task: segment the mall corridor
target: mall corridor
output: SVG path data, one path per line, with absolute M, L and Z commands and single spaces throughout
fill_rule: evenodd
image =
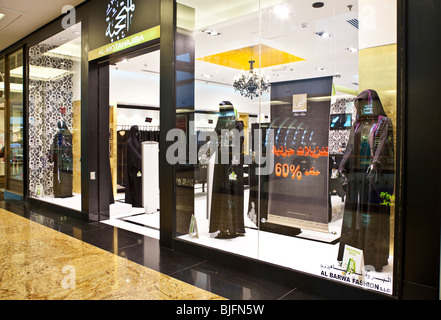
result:
M 244 300 L 314 300 L 319 298 L 293 288 L 256 278 L 244 272 L 228 269 L 197 258 L 168 250 L 160 247 L 158 240 L 99 223 L 89 223 L 24 205 L 1 202 L 0 217 L 0 300 L 221 300 L 225 299 Z

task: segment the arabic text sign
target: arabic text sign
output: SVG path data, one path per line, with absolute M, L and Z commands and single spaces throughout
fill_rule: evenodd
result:
M 126 0 L 126 3 L 122 0 L 110 0 L 110 1 L 106 9 L 106 19 L 107 27 L 105 35 L 111 39 L 111 42 L 118 40 L 124 39 L 129 31 L 133 16 L 136 7 L 132 0 Z
M 136 34 L 127 38 L 120 40 L 110 44 L 104 46 L 89 52 L 89 61 L 106 56 L 110 54 L 118 52 L 137 45 L 148 42 L 152 40 L 160 38 L 160 25 L 150 29 Z

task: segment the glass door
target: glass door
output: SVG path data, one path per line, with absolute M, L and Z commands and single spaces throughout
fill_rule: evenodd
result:
M 6 98 L 7 104 L 6 115 L 6 140 L 7 142 L 5 150 L 6 174 L 6 190 L 11 192 L 19 196 L 23 196 L 23 170 L 24 154 L 23 156 L 24 144 L 23 136 L 24 132 L 23 127 L 23 91 L 24 87 L 23 58 L 23 50 L 20 49 L 6 57 L 7 65 L 7 78 L 9 81 L 6 86 L 7 90 Z

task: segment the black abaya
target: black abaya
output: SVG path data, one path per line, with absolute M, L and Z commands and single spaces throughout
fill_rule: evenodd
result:
M 225 137 L 219 141 L 217 156 L 217 164 L 215 164 L 213 182 L 213 188 L 209 232 L 212 233 L 219 231 L 217 238 L 232 238 L 245 234 L 244 219 L 244 188 L 243 165 L 243 138 L 237 139 L 233 136 L 231 141 L 239 141 L 240 144 L 239 153 L 234 153 L 236 149 L 231 144 L 227 147 L 229 158 L 228 164 L 222 163 L 221 155 L 222 143 L 228 143 Z M 221 108 L 221 112 L 216 129 L 219 137 L 222 137 L 222 129 L 226 130 L 236 129 L 235 133 L 242 132 L 244 128 L 243 122 L 237 121 L 234 115 L 234 109 L 227 107 Z
M 138 126 L 132 126 L 130 130 L 130 137 L 127 143 L 126 166 L 126 180 L 127 178 L 125 189 L 125 202 L 130 204 L 134 207 L 142 207 L 142 178 L 141 174 L 142 170 L 142 164 L 141 145 Z

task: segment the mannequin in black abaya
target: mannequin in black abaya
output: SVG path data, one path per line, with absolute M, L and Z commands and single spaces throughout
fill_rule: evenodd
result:
M 53 139 L 50 151 L 51 159 L 54 164 L 54 175 L 53 182 L 54 198 L 61 198 L 72 197 L 73 187 L 73 142 L 72 134 L 68 128 L 66 121 L 58 121 L 58 130 Z
M 394 162 L 393 129 L 392 121 L 388 118 L 378 95 L 374 90 L 366 90 L 359 95 L 355 102 L 357 113 L 357 118 L 351 130 L 347 148 L 340 165 L 339 170 L 346 177 L 346 199 L 338 258 L 338 262 L 343 260 L 344 248 L 346 244 L 364 251 L 364 264 L 373 266 L 378 271 L 388 264 L 390 240 L 390 199 L 394 191 Z
M 220 104 L 220 113 L 216 128 L 216 132 L 219 138 L 217 151 L 216 155 L 217 159 L 214 170 L 212 199 L 209 232 L 212 233 L 219 232 L 215 238 L 222 239 L 234 238 L 245 233 L 244 222 L 244 188 L 243 165 L 243 136 L 239 138 L 233 135 L 244 130 L 244 125 L 242 121 L 237 121 L 234 108 L 231 102 L 225 101 Z M 224 152 L 228 153 L 228 163 L 222 163 L 222 148 L 224 148 Z M 229 132 L 231 140 L 227 137 L 221 137 L 224 132 Z M 240 142 L 240 148 L 235 147 L 231 144 L 235 142 Z
M 130 130 L 130 137 L 127 143 L 126 168 L 125 202 L 130 204 L 134 207 L 142 207 L 142 166 L 141 143 L 139 130 L 138 126 L 132 126 Z

